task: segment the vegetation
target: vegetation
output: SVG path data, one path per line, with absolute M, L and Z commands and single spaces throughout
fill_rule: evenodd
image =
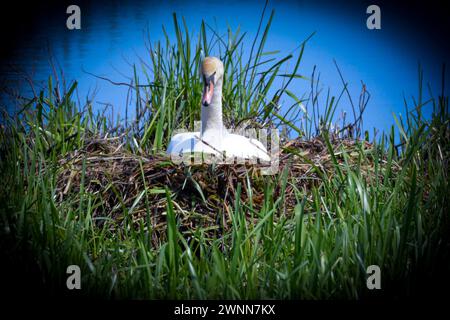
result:
M 279 58 L 279 52 L 265 52 L 264 47 L 274 13 L 264 26 L 262 19 L 247 62 L 242 60 L 244 34 L 228 32 L 226 40 L 202 22 L 197 42 L 173 15 L 177 42 L 172 44 L 168 38 L 149 47 L 149 59 L 142 60 L 143 80 L 135 70 L 130 92 L 134 95 L 136 120 L 131 122 L 110 121 L 103 113 L 94 113 L 90 100 L 82 107 L 73 98 L 77 82 L 64 88 L 55 76 L 49 78 L 48 87 L 23 103 L 23 108 L 15 115 L 5 115 L 0 132 L 0 204 L 2 237 L 14 244 L 5 249 L 12 255 L 23 247 L 31 252 L 45 286 L 53 293 L 65 290 L 67 265 L 78 264 L 82 270 L 82 295 L 123 298 L 161 298 L 301 299 L 360 298 L 371 294 L 366 287 L 367 267 L 374 264 L 382 269 L 382 296 L 413 295 L 422 283 L 436 278 L 441 270 L 449 270 L 449 199 L 448 194 L 449 124 L 448 99 L 444 91 L 429 101 L 417 100 L 413 107 L 407 106 L 406 118 L 395 118 L 401 142 L 397 145 L 393 130 L 370 142 L 367 131 L 363 139 L 360 125 L 367 98 L 365 89 L 352 123 L 333 130 L 331 126 L 342 93 L 336 98 L 328 94 L 324 111 L 320 112 L 316 77 L 306 78 L 298 73 L 306 42 L 302 43 L 296 55 Z M 174 130 L 180 127 L 193 129 L 200 116 L 199 104 L 201 92 L 198 68 L 202 55 L 219 54 L 225 65 L 224 110 L 229 127 L 259 123 L 266 128 L 282 128 L 279 173 L 262 176 L 257 165 L 221 165 L 181 166 L 173 164 L 163 153 Z M 311 91 L 299 97 L 289 88 L 296 78 L 311 82 Z M 285 96 L 294 104 L 281 113 L 279 102 Z M 432 118 L 423 118 L 421 109 L 433 107 Z M 287 61 L 295 61 L 289 74 L 282 71 Z M 285 79 L 281 88 L 272 87 L 277 76 Z

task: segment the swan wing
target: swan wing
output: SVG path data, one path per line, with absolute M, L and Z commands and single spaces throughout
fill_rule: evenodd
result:
M 179 153 L 179 149 L 178 145 L 183 142 L 188 140 L 195 139 L 195 135 L 199 133 L 197 132 L 182 132 L 184 133 L 180 133 L 173 136 L 170 141 L 166 152 L 169 154 L 177 154 Z
M 264 161 L 270 161 L 270 157 L 266 149 L 261 142 L 256 139 L 250 139 L 246 137 L 240 135 L 234 134 L 228 134 L 225 138 L 223 142 L 222 148 L 226 153 L 227 157 L 235 157 L 243 159 L 259 158 Z
M 206 144 L 200 139 L 200 132 L 187 132 L 185 133 L 181 133 L 173 136 L 170 142 L 166 152 L 170 155 L 179 155 L 185 153 L 190 153 L 194 152 L 216 154 L 218 152 Z

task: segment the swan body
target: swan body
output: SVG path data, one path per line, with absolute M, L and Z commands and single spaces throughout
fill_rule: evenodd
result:
M 223 158 L 228 162 L 235 158 L 240 159 L 260 159 L 264 161 L 270 161 L 270 158 L 267 153 L 266 149 L 261 142 L 256 139 L 248 138 L 240 135 L 227 133 L 222 139 L 219 144 L 211 144 L 201 139 L 201 132 L 187 132 L 185 133 L 180 133 L 172 137 L 167 152 L 168 154 L 173 155 L 180 156 L 184 153 L 204 153 L 211 154 L 219 158 Z
M 186 132 L 173 135 L 166 152 L 171 156 L 181 156 L 185 154 L 199 153 L 203 154 L 212 155 L 227 162 L 233 159 L 243 160 L 246 159 L 259 159 L 263 161 L 271 161 L 266 149 L 261 142 L 256 139 L 246 137 L 241 135 L 229 133 L 223 124 L 222 115 L 222 85 L 224 69 L 223 64 L 218 58 L 212 57 L 207 57 L 203 62 L 201 69 L 204 85 L 202 100 L 201 119 L 201 131 L 197 132 Z

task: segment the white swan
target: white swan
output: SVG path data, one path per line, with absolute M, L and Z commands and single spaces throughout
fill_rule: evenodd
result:
M 266 149 L 260 141 L 235 134 L 229 133 L 223 124 L 222 117 L 222 89 L 224 69 L 223 64 L 217 57 L 206 57 L 202 63 L 201 70 L 204 85 L 201 105 L 201 132 L 194 132 L 180 133 L 173 136 L 167 149 L 167 153 L 171 156 L 180 156 L 187 153 L 198 153 L 211 154 L 227 161 L 231 159 L 259 159 L 265 161 L 271 161 Z

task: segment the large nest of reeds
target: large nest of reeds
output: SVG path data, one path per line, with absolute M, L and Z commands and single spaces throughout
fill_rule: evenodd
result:
M 165 238 L 168 195 L 178 216 L 181 231 L 185 233 L 193 233 L 200 229 L 204 232 L 220 234 L 230 228 L 232 217 L 230 213 L 234 208 L 237 198 L 240 198 L 240 204 L 248 207 L 248 219 L 256 219 L 258 210 L 264 205 L 265 192 L 273 192 L 276 199 L 284 194 L 283 214 L 292 214 L 296 202 L 294 188 L 303 191 L 306 196 L 314 185 L 318 185 L 321 180 L 334 174 L 335 166 L 333 161 L 344 161 L 340 150 L 345 150 L 351 161 L 358 161 L 356 141 L 344 139 L 334 139 L 331 144 L 336 159 L 333 160 L 325 142 L 320 138 L 315 138 L 309 141 L 291 140 L 280 147 L 278 170 L 274 175 L 261 175 L 261 164 L 203 165 L 188 166 L 173 163 L 165 154 L 160 156 L 138 154 L 124 149 L 118 138 L 93 137 L 86 141 L 84 148 L 75 151 L 60 159 L 60 171 L 57 182 L 58 202 L 78 206 L 81 192 L 93 198 L 93 219 L 98 227 L 107 222 L 110 229 L 122 227 L 126 219 L 130 219 L 136 227 L 143 225 L 153 231 L 153 240 L 156 245 Z M 370 143 L 362 142 L 362 147 L 369 149 L 373 147 Z M 369 165 L 366 172 L 372 171 Z

